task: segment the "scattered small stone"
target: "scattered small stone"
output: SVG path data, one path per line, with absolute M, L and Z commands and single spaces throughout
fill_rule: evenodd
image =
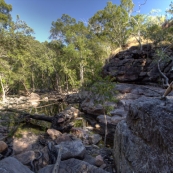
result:
M 59 131 L 54 129 L 48 129 L 47 132 L 51 138 L 51 139 L 55 140 L 56 139 L 63 134 Z
M 5 152 L 3 151 L 7 150 L 8 146 L 4 141 L 0 141 L 0 153 Z
M 103 159 L 101 155 L 97 155 L 99 156 L 96 156 L 95 161 L 95 165 L 99 167 L 104 164 L 104 163 Z

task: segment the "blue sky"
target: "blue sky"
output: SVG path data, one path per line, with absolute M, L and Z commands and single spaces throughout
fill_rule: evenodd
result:
M 106 4 L 109 0 L 5 0 L 6 4 L 11 4 L 13 7 L 12 16 L 14 21 L 16 19 L 16 15 L 19 15 L 21 19 L 25 21 L 30 27 L 34 29 L 36 39 L 40 41 L 41 42 L 48 40 L 49 41 L 48 37 L 50 36 L 50 30 L 52 21 L 56 21 L 59 18 L 61 18 L 62 14 L 67 14 L 72 17 L 76 19 L 78 21 L 80 20 L 85 22 L 95 14 L 98 10 L 103 10 L 106 5 Z M 141 7 L 141 13 L 143 14 L 147 14 L 153 9 L 161 9 L 164 14 L 165 11 L 171 2 L 171 0 L 147 0 L 146 4 L 142 6 Z M 132 0 L 135 5 L 135 9 L 138 9 L 139 4 L 141 4 L 145 2 L 145 0 Z M 119 4 L 121 0 L 110 0 L 113 4 Z

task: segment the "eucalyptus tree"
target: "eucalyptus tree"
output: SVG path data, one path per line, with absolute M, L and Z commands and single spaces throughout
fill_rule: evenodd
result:
M 6 81 L 4 79 L 5 75 L 6 77 L 9 71 L 9 67 L 10 68 L 7 60 L 6 59 L 7 55 L 7 51 L 4 48 L 3 43 L 2 45 L 0 44 L 0 76 L 0 84 L 1 88 L 0 91 L 2 91 L 2 95 L 3 101 L 5 101 L 5 97 L 6 93 L 7 92 L 9 88 Z M 11 5 L 6 3 L 4 0 L 0 0 L 0 40 L 1 44 L 5 39 L 4 36 L 6 33 L 4 29 L 5 28 L 10 24 L 11 20 L 11 16 L 10 12 L 12 11 L 12 7 Z
M 27 78 L 30 72 L 29 61 L 30 61 L 32 57 L 30 55 L 30 40 L 33 39 L 31 35 L 33 31 L 24 21 L 20 20 L 18 15 L 16 22 L 11 22 L 10 26 L 9 27 L 5 29 L 5 28 L 2 29 L 0 35 L 1 39 L 0 40 L 0 45 L 6 54 L 5 55 L 6 57 L 1 56 L 1 62 L 6 61 L 6 62 L 8 69 L 4 67 L 1 72 L 1 77 L 3 77 L 2 81 L 7 84 L 9 89 L 10 87 L 10 90 L 14 89 L 18 86 L 19 83 L 23 85 L 23 86 L 27 91 Z
M 173 15 L 173 2 L 171 2 L 169 6 L 169 8 L 166 12 L 172 15 Z M 172 17 L 172 16 L 171 15 L 171 17 Z
M 7 56 L 7 52 L 5 51 L 3 47 L 0 47 L 0 87 L 1 85 L 0 89 L 1 87 L 0 91 L 2 92 L 2 101 L 5 102 L 6 100 L 6 95 L 9 89 L 8 82 L 6 77 L 9 76 L 10 70 L 10 66 L 7 60 L 6 61 Z
M 46 43 L 40 43 L 39 41 L 32 39 L 30 41 L 30 45 L 29 56 L 31 57 L 27 63 L 29 68 L 29 73 L 30 73 L 27 77 L 28 82 L 29 86 L 32 90 L 33 91 L 36 89 L 43 89 L 41 90 L 48 89 L 53 89 L 52 75 L 53 71 L 53 62 L 54 52 L 49 48 L 48 47 Z
M 146 24 L 145 26 L 145 22 L 146 16 L 144 15 L 139 14 L 135 16 L 130 16 L 129 21 L 131 30 L 130 28 L 130 35 L 135 38 L 139 45 L 141 51 L 142 49 L 142 42 L 143 34 L 145 30 Z
M 160 67 L 160 63 L 164 61 L 170 61 L 169 53 L 167 53 L 169 49 L 172 45 L 173 38 L 172 35 L 173 28 L 171 24 L 172 23 L 171 19 L 167 19 L 166 16 L 160 15 L 159 16 L 158 11 L 154 10 L 153 10 L 150 15 L 147 16 L 146 19 L 145 23 L 146 27 L 144 31 L 143 29 L 143 37 L 146 39 L 150 40 L 156 48 L 155 54 L 155 58 L 157 63 L 158 70 L 164 82 L 163 83 L 163 87 L 168 86 L 169 86 L 169 81 L 166 75 L 162 72 Z
M 126 0 L 120 2 L 122 3 L 119 6 L 115 4 L 112 4 L 112 2 L 108 2 L 106 7 L 102 10 L 98 11 L 89 21 L 92 31 L 105 41 L 109 41 L 112 45 L 112 46 L 121 47 L 126 44 L 127 39 L 128 39 L 130 34 L 129 31 L 129 14 L 132 10 L 133 8 L 133 4 L 131 0 L 125 1 Z
M 11 14 L 10 13 L 12 10 L 12 5 L 8 4 L 3 0 L 0 0 L 0 24 L 1 28 L 2 26 L 6 28 L 10 23 L 12 18 L 11 19 Z
M 167 39 L 169 42 L 172 42 L 173 36 L 172 38 L 173 30 L 173 2 L 171 2 L 169 6 L 169 8 L 166 12 L 166 17 L 167 17 L 166 21 L 163 26 L 163 28 L 167 30 L 168 34 Z
M 76 87 L 82 85 L 85 79 L 85 68 L 89 59 L 91 52 L 88 48 L 89 36 L 89 31 L 87 27 L 85 26 L 83 22 L 76 22 L 76 20 L 67 15 L 63 14 L 62 17 L 55 22 L 52 22 L 51 33 L 51 34 L 50 38 L 61 41 L 64 45 L 63 50 L 64 53 L 62 58 L 58 57 L 61 59 L 59 62 L 62 71 L 66 76 L 66 86 L 68 86 L 68 82 L 71 86 Z
M 85 72 L 85 68 L 88 64 L 89 58 L 90 60 L 91 51 L 88 47 L 89 42 L 89 38 L 88 38 L 90 34 L 88 29 L 84 24 L 83 22 L 79 22 L 74 25 L 73 25 L 71 29 L 73 29 L 68 33 L 67 34 L 67 38 L 70 38 L 70 44 L 72 44 L 76 47 L 75 48 L 77 54 L 76 61 L 78 65 L 79 63 L 79 69 L 80 85 L 81 85 L 81 87 L 84 82 L 84 78 L 85 78 L 84 74 Z
M 63 14 L 61 18 L 57 19 L 57 21 L 53 21 L 52 24 L 50 31 L 51 35 L 50 34 L 50 39 L 54 40 L 58 40 L 65 44 L 67 40 L 66 39 L 66 33 L 72 25 L 76 24 L 76 20 L 68 15 L 67 14 Z
M 169 30 L 163 28 L 163 24 L 165 23 L 165 18 L 166 20 L 165 16 L 154 15 L 154 16 L 151 14 L 146 17 L 145 23 L 144 26 L 145 24 L 145 29 L 143 29 L 143 37 L 146 39 L 148 39 L 153 42 L 154 45 L 156 46 L 164 41 L 166 41 L 168 32 L 167 31 Z
M 67 53 L 65 50 L 66 46 L 63 44 L 61 40 L 53 40 L 50 42 L 45 44 L 47 47 L 48 48 L 52 51 L 53 55 L 51 59 L 52 63 L 52 72 L 51 79 L 53 86 L 54 89 L 60 92 L 62 92 L 63 89 L 68 88 L 67 75 L 68 74 L 67 69 L 68 69 L 66 65 L 66 64 L 69 64 L 68 58 L 66 57 Z M 70 56 L 72 56 L 71 54 Z M 67 63 L 66 62 L 67 60 Z
M 76 74 L 75 69 L 72 64 L 72 61 L 73 63 L 75 58 L 74 55 L 75 49 L 70 46 L 70 41 L 68 37 L 67 39 L 67 34 L 70 30 L 71 26 L 75 24 L 76 22 L 76 20 L 65 14 L 63 14 L 62 17 L 55 22 L 52 22 L 52 24 L 50 32 L 51 32 L 50 39 L 52 39 L 52 41 L 51 45 L 54 50 L 53 46 L 54 47 L 56 47 L 55 41 L 59 42 L 63 42 L 61 43 L 64 44 L 63 52 L 65 53 L 61 56 L 57 56 L 55 62 L 56 60 L 56 67 L 59 67 L 59 71 L 57 68 L 57 71 L 56 76 L 59 78 L 58 76 L 61 76 L 61 84 L 63 88 L 66 84 L 66 88 L 68 88 L 69 81 L 73 86 L 74 84 L 74 82 L 72 81 L 76 80 Z M 60 84 L 60 80 L 58 83 Z M 73 62 L 72 60 L 73 58 Z

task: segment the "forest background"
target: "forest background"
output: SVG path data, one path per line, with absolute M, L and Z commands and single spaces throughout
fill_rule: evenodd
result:
M 15 21 L 11 18 L 12 5 L 8 4 L 3 0 L 0 0 L 0 91 L 4 99 L 6 94 L 17 94 L 23 91 L 29 93 L 37 90 L 42 91 L 48 91 L 55 90 L 58 92 L 66 92 L 70 90 L 77 90 L 82 87 L 86 87 L 90 86 L 96 81 L 100 80 L 102 68 L 107 58 L 113 55 L 117 50 L 119 51 L 128 48 L 132 42 L 138 43 L 140 51 L 142 48 L 142 44 L 151 43 L 155 46 L 159 46 L 167 44 L 171 46 L 172 40 L 172 36 L 173 30 L 172 25 L 173 3 L 171 3 L 169 9 L 165 11 L 165 15 L 159 15 L 158 11 L 154 10 L 149 15 L 144 15 L 138 12 L 133 16 L 134 5 L 132 0 L 121 0 L 120 6 L 112 3 L 113 2 L 108 2 L 104 9 L 98 11 L 87 21 L 78 21 L 67 14 L 63 14 L 62 17 L 52 22 L 50 29 L 50 42 L 46 41 L 41 43 L 34 38 L 34 30 L 27 25 L 18 15 Z

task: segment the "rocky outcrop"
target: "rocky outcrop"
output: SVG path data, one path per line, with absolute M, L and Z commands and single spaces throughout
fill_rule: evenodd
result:
M 88 164 L 87 162 L 76 159 L 67 159 L 69 160 L 61 161 L 59 171 L 59 173 L 86 173 L 84 172 L 89 173 L 108 173 L 108 172 L 102 169 L 98 168 L 95 166 Z M 39 171 L 38 173 L 49 173 L 53 171 L 53 166 L 55 165 L 50 165 L 40 170 Z
M 143 49 L 141 52 L 136 45 L 128 49 L 117 54 L 113 57 L 109 59 L 106 65 L 104 66 L 103 71 L 103 75 L 109 75 L 116 78 L 114 79 L 119 82 L 120 82 L 144 84 L 154 84 L 152 83 L 162 84 L 161 82 L 161 78 L 157 67 L 156 54 L 156 49 L 158 48 L 152 48 L 152 46 L 150 45 L 143 45 Z M 172 68 L 173 64 L 172 55 L 172 51 L 171 49 L 167 49 L 166 53 L 170 58 L 170 60 L 166 61 L 161 61 L 160 65 L 161 69 L 161 70 L 172 82 L 173 78 L 173 73 Z
M 115 89 L 118 93 L 114 96 L 116 97 L 118 101 L 117 103 L 113 103 L 114 107 L 114 111 L 113 109 L 110 113 L 111 114 L 106 116 L 107 120 L 108 132 L 107 137 L 110 141 L 110 143 L 113 139 L 112 136 L 114 135 L 117 124 L 123 120 L 125 120 L 129 110 L 129 106 L 136 100 L 140 98 L 145 100 L 147 98 L 151 99 L 154 98 L 161 98 L 161 97 L 165 91 L 165 89 L 147 85 L 141 85 L 122 83 L 118 83 L 120 84 L 115 84 Z M 104 112 L 104 111 L 102 106 L 95 104 L 94 103 L 92 99 L 87 98 L 87 99 L 82 102 L 81 107 L 81 108 L 85 113 L 90 114 L 90 123 L 94 128 L 98 123 L 100 127 L 96 129 L 101 135 L 104 135 L 105 131 L 105 116 L 101 113 Z M 173 92 L 168 95 L 173 95 Z M 98 106 L 99 108 L 99 113 L 98 110 Z
M 7 157 L 9 158 L 6 158 L 0 161 L 0 172 L 3 173 L 34 173 L 26 166 L 25 166 L 20 162 L 16 159 L 12 157 Z
M 146 172 L 159 173 L 169 173 L 173 172 L 173 158 L 172 154 L 173 150 L 172 146 L 173 142 L 173 128 L 172 124 L 173 120 L 173 97 L 171 96 L 165 101 L 161 100 L 158 98 L 141 98 L 136 100 L 130 104 L 127 119 L 122 121 L 118 124 L 115 132 L 114 145 L 114 155 L 117 173 L 142 173 Z
M 70 130 L 73 126 L 73 125 L 72 121 L 80 115 L 81 115 L 81 113 L 78 109 L 74 108 L 76 107 L 68 106 L 65 110 L 61 112 L 54 116 L 53 120 L 52 121 L 51 128 L 58 130 L 62 132 L 69 132 Z
M 55 163 L 57 159 L 60 148 L 61 148 L 61 159 L 60 168 L 59 172 L 87 172 L 85 173 L 93 172 L 106 173 L 107 171 L 113 173 L 113 158 L 111 150 L 107 148 L 101 148 L 93 144 L 97 143 L 101 138 L 97 133 L 92 136 L 88 136 L 88 140 L 90 141 L 90 144 L 84 144 L 84 138 L 81 140 L 72 134 L 62 133 L 54 129 L 48 129 L 47 134 L 37 135 L 30 132 L 22 132 L 20 139 L 14 136 L 10 144 L 6 145 L 8 148 L 0 154 L 0 172 L 5 173 L 10 172 L 14 173 L 18 173 L 22 172 L 25 173 L 42 171 L 50 172 L 50 167 L 53 168 Z M 6 150 L 9 149 L 10 153 Z M 3 141 L 1 144 L 5 144 Z M 69 164 L 71 168 L 70 170 Z
M 115 81 L 120 82 L 116 87 L 119 92 L 116 97 L 119 99 L 119 104 L 117 104 L 117 108 L 111 112 L 114 117 L 108 117 L 108 126 L 112 122 L 116 127 L 114 141 L 114 149 L 113 149 L 117 173 L 142 173 L 146 172 L 159 173 L 169 173 L 173 172 L 173 157 L 171 154 L 173 151 L 172 147 L 173 141 L 173 128 L 172 124 L 173 120 L 173 100 L 172 93 L 170 93 L 167 100 L 159 100 L 165 91 L 165 90 L 153 86 L 163 86 L 163 81 L 159 73 L 157 61 L 159 57 L 155 54 L 158 48 L 154 48 L 150 45 L 143 45 L 143 48 L 141 52 L 135 45 L 127 50 L 120 52 L 113 57 L 109 58 L 103 69 L 103 76 L 108 76 L 115 77 Z M 173 69 L 172 71 L 173 63 L 172 48 L 167 48 L 166 55 L 171 58 L 167 61 L 162 60 L 160 63 L 160 69 L 168 78 L 170 83 L 173 79 Z M 97 118 L 101 123 L 104 116 L 99 115 Z M 120 118 L 125 116 L 124 120 Z
M 61 146 L 62 148 L 62 152 L 61 159 L 64 160 L 71 158 L 78 158 L 83 159 L 84 157 L 85 151 L 85 147 L 82 142 L 83 141 L 77 140 L 76 140 L 69 142 L 70 141 L 65 142 L 61 142 L 60 144 L 55 146 L 55 147 L 57 150 L 58 151 Z

